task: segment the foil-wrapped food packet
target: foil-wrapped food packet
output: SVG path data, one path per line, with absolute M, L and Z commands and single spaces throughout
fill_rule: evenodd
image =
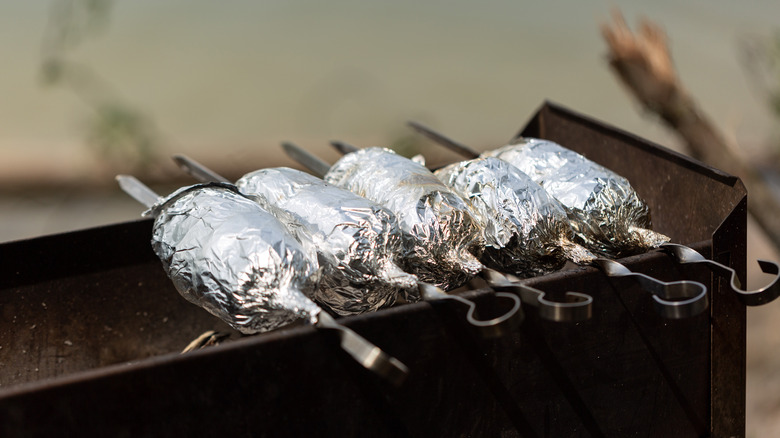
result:
M 347 154 L 332 166 L 324 178 L 326 182 L 341 187 L 386 207 L 396 215 L 404 235 L 404 245 L 399 260 L 405 271 L 415 274 L 422 281 L 449 290 L 458 287 L 480 272 L 484 267 L 477 259 L 484 246 L 478 226 L 464 201 L 447 187 L 425 167 L 397 154 L 389 149 L 375 147 L 361 150 Z
M 394 261 L 402 250 L 402 235 L 395 214 L 378 204 L 351 192 L 329 184 L 319 178 L 298 170 L 287 168 L 269 168 L 252 172 L 242 177 L 235 183 L 242 193 L 253 196 L 265 208 L 276 216 L 300 241 L 311 241 L 317 250 L 320 265 L 323 269 L 320 284 L 314 294 L 314 299 L 342 315 L 361 313 L 393 305 L 400 294 L 407 302 L 420 300 L 416 277 L 403 271 Z
M 308 297 L 316 287 L 319 272 L 316 257 L 291 235 L 275 217 L 229 184 L 211 183 L 182 188 L 153 205 L 144 215 L 155 217 L 152 240 L 153 249 L 160 259 L 166 272 L 181 295 L 189 301 L 205 309 L 245 335 L 268 331 L 301 319 L 316 324 L 321 308 Z
M 580 245 L 573 242 L 574 234 L 564 207 L 540 186 L 514 166 L 497 158 L 487 157 L 455 163 L 435 171 L 435 175 L 469 203 L 475 211 L 473 215 L 483 231 L 486 244 L 482 259 L 486 266 L 505 272 L 510 272 L 521 277 L 528 277 L 545 274 L 560 269 L 568 260 L 580 264 L 591 262 L 596 256 Z
M 514 165 L 540 185 L 566 207 L 578 242 L 601 255 L 614 258 L 643 252 L 669 241 L 668 237 L 651 230 L 651 217 L 649 208 L 632 187 L 627 179 L 573 151 L 551 141 L 533 138 L 519 138 L 513 143 L 497 149 L 483 153 L 481 157 L 495 157 Z

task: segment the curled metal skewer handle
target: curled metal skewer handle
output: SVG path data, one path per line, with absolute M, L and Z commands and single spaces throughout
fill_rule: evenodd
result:
M 316 326 L 322 329 L 329 329 L 334 330 L 338 333 L 340 341 L 340 347 L 364 367 L 397 386 L 403 383 L 409 372 L 408 367 L 397 359 L 389 355 L 367 340 L 350 329 L 338 323 L 327 312 L 321 311 L 318 316 L 318 320 Z
M 496 293 L 496 297 L 506 298 L 513 301 L 512 307 L 508 311 L 497 317 L 487 320 L 483 320 L 475 318 L 476 306 L 474 302 L 460 296 L 446 293 L 436 286 L 420 282 L 418 287 L 422 297 L 425 301 L 454 300 L 466 305 L 469 309 L 466 318 L 469 323 L 478 328 L 482 336 L 488 338 L 499 337 L 515 329 L 524 319 L 524 314 L 521 309 L 521 300 L 517 295 L 509 293 Z
M 730 287 L 740 300 L 744 304 L 748 306 L 758 306 L 769 303 L 777 298 L 780 294 L 780 266 L 775 262 L 759 259 L 757 261 L 762 271 L 767 274 L 774 275 L 773 280 L 767 285 L 761 288 L 755 290 L 749 291 L 742 289 L 741 284 L 734 269 L 728 267 L 712 260 L 706 258 L 698 252 L 686 246 L 672 243 L 665 243 L 659 248 L 674 257 L 678 263 L 682 264 L 695 263 L 704 263 L 713 271 L 720 275 L 730 278 Z
M 643 289 L 651 293 L 655 302 L 656 311 L 663 317 L 669 319 L 680 319 L 695 316 L 706 310 L 708 306 L 707 289 L 705 285 L 699 282 L 686 280 L 667 282 L 659 280 L 644 274 L 634 272 L 618 262 L 602 258 L 598 258 L 593 263 L 597 266 L 609 277 L 633 277 Z
M 566 292 L 566 302 L 558 302 L 545 299 L 545 292 L 520 283 L 518 279 L 491 269 L 485 268 L 482 274 L 490 287 L 496 290 L 511 291 L 520 296 L 522 301 L 538 308 L 540 316 L 545 319 L 561 322 L 574 322 L 587 320 L 592 317 L 592 308 L 593 298 L 589 295 L 577 292 Z

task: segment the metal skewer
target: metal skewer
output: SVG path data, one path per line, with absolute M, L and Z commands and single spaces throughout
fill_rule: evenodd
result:
M 766 304 L 776 299 L 780 294 L 780 267 L 777 263 L 766 260 L 757 260 L 762 272 L 775 276 L 766 286 L 751 291 L 743 290 L 735 270 L 712 260 L 706 258 L 698 252 L 686 246 L 672 243 L 666 243 L 661 245 L 660 249 L 674 257 L 677 262 L 681 264 L 694 264 L 703 263 L 714 272 L 720 275 L 730 279 L 730 287 L 742 303 L 748 306 L 758 306 Z
M 452 294 L 448 294 L 438 287 L 425 283 L 420 282 L 419 289 L 423 300 L 428 301 L 454 300 L 467 306 L 469 309 L 466 316 L 467 321 L 473 326 L 477 328 L 482 336 L 486 338 L 493 338 L 500 337 L 511 332 L 523 321 L 524 317 L 521 307 L 521 299 L 517 295 L 504 293 L 496 293 L 496 296 L 512 300 L 512 306 L 510 310 L 497 317 L 486 320 L 477 319 L 475 315 L 477 308 L 476 304 L 472 301 L 457 295 Z
M 589 295 L 577 292 L 567 291 L 565 295 L 566 302 L 558 302 L 547 299 L 545 292 L 521 283 L 520 279 L 512 275 L 499 272 L 486 267 L 482 274 L 490 287 L 495 290 L 511 291 L 519 295 L 522 301 L 538 308 L 540 316 L 545 319 L 556 321 L 583 321 L 592 318 L 592 306 L 593 298 Z
M 544 319 L 556 321 L 584 321 L 592 318 L 592 297 L 578 292 L 566 292 L 564 302 L 553 301 L 547 298 L 546 293 L 522 283 L 517 277 L 491 269 L 483 268 L 481 276 L 493 290 L 510 292 L 519 295 L 522 301 L 537 308 L 539 316 Z M 580 417 L 587 431 L 594 436 L 603 435 L 598 425 L 589 413 L 570 378 L 560 366 L 544 340 L 536 336 L 529 336 L 524 330 L 525 341 L 530 344 L 568 401 Z M 485 380 L 493 389 L 495 395 L 511 418 L 523 418 L 511 396 L 503 397 L 508 392 L 500 381 L 493 382 L 490 364 L 482 364 L 483 376 Z M 334 141 L 332 145 L 343 154 L 356 152 L 358 148 L 344 142 Z M 536 436 L 535 432 L 527 428 L 523 429 L 523 421 L 515 420 L 516 428 L 524 435 Z M 470 358 L 478 358 L 475 354 Z M 418 161 L 416 156 L 412 161 Z
M 156 202 L 160 200 L 160 196 L 143 183 L 133 176 L 127 175 L 117 175 L 116 179 L 121 189 L 137 201 L 148 208 L 151 208 Z
M 700 313 L 708 307 L 708 302 L 706 294 L 707 289 L 702 283 L 684 280 L 673 282 L 664 282 L 645 275 L 632 272 L 627 267 L 614 261 L 606 259 L 599 259 L 591 263 L 611 278 L 624 277 L 631 277 L 638 281 L 642 288 L 652 294 L 657 312 L 664 317 L 674 319 L 689 317 Z M 480 152 L 449 138 L 417 122 L 409 121 L 408 125 L 417 132 L 439 144 L 448 148 L 470 159 L 480 157 Z
M 281 146 L 287 155 L 295 161 L 310 170 L 312 173 L 321 178 L 327 174 L 331 166 L 327 163 L 319 158 L 298 146 L 290 142 L 282 142 Z
M 420 281 L 416 283 L 420 297 L 430 305 L 439 317 L 447 332 L 451 332 L 459 340 L 458 344 L 469 362 L 480 371 L 480 373 L 503 408 L 507 410 L 507 414 L 519 430 L 527 430 L 523 415 L 512 403 L 506 401 L 511 399 L 506 388 L 499 383 L 492 367 L 486 359 L 475 338 L 479 336 L 484 337 L 497 337 L 515 331 L 516 326 L 524 319 L 520 300 L 517 295 L 506 293 L 497 296 L 511 299 L 512 307 L 507 311 L 502 310 L 500 315 L 491 319 L 480 319 L 476 316 L 477 304 L 460 296 L 450 295 L 433 285 Z M 272 168 L 249 173 L 236 183 L 241 188 L 247 188 L 246 196 L 263 192 L 258 189 L 258 184 L 244 185 L 248 176 L 264 172 L 275 172 Z M 454 300 L 467 307 L 466 320 L 470 325 L 463 324 L 459 314 L 454 315 L 448 303 Z M 202 166 L 183 156 L 176 156 L 175 161 L 186 171 Z M 333 191 L 334 196 L 344 199 L 349 205 L 349 196 L 358 196 L 349 192 L 345 197 Z M 293 201 L 299 194 L 307 192 L 303 190 L 290 195 Z M 318 163 L 325 171 L 329 166 L 323 163 Z M 500 300 L 498 304 L 505 304 L 507 300 Z M 475 329 L 477 336 L 470 332 L 471 329 Z M 310 203 L 309 208 L 319 208 Z M 285 203 L 281 202 L 278 206 L 282 208 Z M 314 215 L 320 216 L 321 212 Z
M 351 153 L 356 152 L 360 149 L 355 146 L 342 141 L 337 140 L 333 140 L 329 142 L 337 151 L 343 155 Z
M 742 289 L 739 279 L 733 269 L 705 257 L 696 251 L 686 246 L 672 243 L 665 243 L 659 248 L 669 254 L 680 264 L 699 263 L 704 263 L 715 273 L 730 279 L 730 287 L 742 303 L 748 306 L 757 306 L 766 304 L 776 299 L 780 294 L 780 266 L 776 262 L 765 260 L 757 260 L 762 272 L 775 276 L 766 286 L 750 291 Z M 417 132 L 439 144 L 448 148 L 468 158 L 475 158 L 480 156 L 479 152 L 471 148 L 445 136 L 417 122 L 409 121 L 408 125 Z
M 465 145 L 447 137 L 415 121 L 408 121 L 407 123 L 412 129 L 435 142 L 469 159 L 478 158 L 480 153 L 466 145 Z
M 442 299 L 454 300 L 466 305 L 469 309 L 466 316 L 467 322 L 477 328 L 484 337 L 494 337 L 501 336 L 512 331 L 524 318 L 521 308 L 521 301 L 515 294 L 496 294 L 500 297 L 509 299 L 513 302 L 508 311 L 497 317 L 485 320 L 476 318 L 477 308 L 475 303 L 462 297 L 448 294 L 436 286 L 419 281 L 418 288 L 422 298 L 427 301 L 444 300 Z M 218 179 L 223 180 L 225 179 L 189 157 L 180 154 L 173 157 L 174 161 L 186 172 L 199 179 L 209 175 L 211 180 Z M 324 161 L 316 161 L 316 157 L 306 154 L 301 156 L 309 156 L 310 164 L 321 169 L 329 167 Z M 286 147 L 297 148 L 293 144 L 286 143 Z
M 398 386 L 404 381 L 409 372 L 408 367 L 397 359 L 389 355 L 373 344 L 352 330 L 338 323 L 324 310 L 319 312 L 314 326 L 320 329 L 335 331 L 339 337 L 340 347 L 362 366 Z M 145 206 L 151 209 L 161 198 L 157 194 L 133 176 L 119 174 L 116 178 L 120 186 L 125 192 Z
M 699 314 L 706 310 L 708 306 L 707 287 L 699 282 L 686 280 L 667 282 L 662 281 L 641 273 L 633 272 L 620 263 L 608 259 L 600 258 L 595 260 L 593 264 L 600 268 L 610 278 L 629 277 L 635 279 L 643 290 L 650 292 L 655 303 L 655 308 L 658 314 L 667 319 L 679 319 L 691 317 Z
M 540 316 L 546 319 L 561 322 L 575 322 L 589 319 L 592 314 L 592 305 L 593 299 L 588 295 L 572 292 L 567 295 L 567 301 L 562 303 L 544 299 L 545 293 L 526 285 L 518 284 L 513 287 L 509 287 L 507 277 L 500 273 L 484 268 L 481 275 L 492 286 L 489 282 L 495 282 L 496 290 L 510 291 L 512 296 L 520 296 L 520 300 L 539 309 Z M 295 160 L 320 176 L 324 176 L 330 168 L 328 164 L 315 156 L 294 144 L 288 142 L 281 145 L 286 153 Z M 344 154 L 358 151 L 356 147 L 341 141 L 331 141 L 332 146 Z M 503 292 L 497 292 L 496 296 L 503 296 Z M 442 294 L 447 297 L 455 297 L 455 295 Z M 500 281 L 500 276 L 504 276 L 504 282 Z
M 653 295 L 656 311 L 666 318 L 682 318 L 699 314 L 705 311 L 708 305 L 707 301 L 706 290 L 701 283 L 689 282 L 679 282 L 665 283 L 649 277 L 632 273 L 626 268 L 609 260 L 598 260 L 593 263 L 610 277 L 629 276 L 637 280 L 644 289 L 650 291 Z M 652 358 L 656 363 L 668 385 L 680 403 L 697 431 L 706 431 L 704 424 L 690 406 L 671 373 L 663 362 L 647 336 L 641 324 L 628 312 L 629 317 L 643 340 Z M 469 159 L 475 159 L 482 154 L 462 144 L 453 141 L 418 124 L 411 122 L 411 126 L 429 138 L 444 145 Z M 625 303 L 621 297 L 617 295 L 621 304 L 628 310 Z M 647 245 L 648 249 L 662 243 L 658 241 L 655 245 Z M 515 139 L 509 143 L 515 144 Z
M 708 307 L 707 290 L 706 286 L 699 282 L 685 280 L 670 282 L 665 282 L 655 279 L 644 274 L 635 273 L 620 263 L 606 259 L 598 259 L 591 263 L 611 278 L 626 277 L 634 278 L 645 291 L 650 292 L 655 303 L 655 309 L 663 317 L 670 319 L 676 319 L 685 318 L 697 315 L 702 312 Z M 459 144 L 414 122 L 409 123 L 417 129 L 421 129 L 428 137 L 447 142 L 455 149 L 467 153 L 469 148 Z M 482 275 L 487 280 L 503 290 L 507 290 L 511 277 L 504 274 L 504 279 L 500 280 L 495 272 Z M 580 299 L 569 302 L 567 307 L 546 307 L 543 313 L 553 315 L 566 309 L 571 311 L 587 301 Z M 355 152 L 359 148 L 341 141 L 332 141 L 331 145 L 343 154 Z M 542 294 L 537 301 L 540 307 L 544 301 Z M 574 292 L 568 292 L 567 299 L 576 296 Z M 472 151 L 471 155 L 478 154 Z

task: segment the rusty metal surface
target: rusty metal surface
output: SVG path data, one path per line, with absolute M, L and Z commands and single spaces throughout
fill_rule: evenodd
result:
M 570 146 L 587 157 L 621 174 L 630 176 L 630 181 L 639 194 L 652 206 L 653 223 L 656 230 L 670 236 L 673 242 L 686 243 L 704 240 L 712 240 L 711 253 L 703 253 L 735 269 L 744 285 L 746 270 L 746 191 L 741 181 L 735 177 L 637 137 L 547 102 L 519 135 L 543 137 Z M 710 419 L 713 436 L 744 436 L 745 431 L 746 325 L 746 310 L 729 291 L 728 282 L 720 277 L 712 277 L 710 313 L 713 320 L 710 341 L 712 345 L 710 367 L 712 393 Z
M 706 283 L 711 289 L 711 313 L 683 320 L 664 320 L 654 312 L 651 300 L 631 283 L 612 283 L 595 268 L 574 268 L 527 280 L 529 284 L 557 297 L 570 290 L 594 296 L 593 319 L 572 325 L 542 320 L 531 310 L 517 332 L 500 339 L 481 339 L 465 326 L 459 309 L 444 303 L 407 305 L 340 320 L 409 366 L 411 373 L 403 387 L 393 389 L 360 368 L 338 348 L 337 340 L 310 328 L 294 327 L 258 336 L 241 337 L 234 333 L 228 343 L 184 355 L 177 353 L 204 330 L 227 330 L 217 319 L 179 298 L 149 247 L 151 222 L 140 221 L 0 245 L 0 436 L 34 436 L 107 434 L 114 436 L 152 436 L 229 434 L 268 436 L 327 435 L 426 436 L 744 436 L 745 310 L 705 267 L 675 265 L 669 256 L 657 251 L 620 260 L 631 269 L 668 281 L 684 278 Z M 522 131 L 572 146 L 589 157 L 626 175 L 651 205 L 656 229 L 708 256 L 730 263 L 745 279 L 745 192 L 739 180 L 552 104 L 545 104 Z M 475 281 L 465 295 L 489 306 L 491 292 Z
M 36 381 L 118 363 L 124 363 L 179 350 L 201 333 L 210 329 L 236 333 L 229 327 L 170 292 L 175 290 L 150 247 L 151 220 L 139 221 L 0 245 L 0 257 L 3 261 L 0 303 L 0 388 L 31 381 Z

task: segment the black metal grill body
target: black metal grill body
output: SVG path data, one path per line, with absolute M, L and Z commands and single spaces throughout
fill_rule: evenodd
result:
M 208 329 L 230 331 L 226 325 L 182 299 L 171 285 L 150 247 L 151 221 L 145 220 L 0 244 L 0 436 L 170 436 L 174 434 L 256 436 L 522 436 L 745 436 L 745 310 L 723 281 L 703 268 L 677 266 L 668 256 L 656 251 L 620 260 L 631 269 L 667 280 L 692 279 L 710 288 L 710 313 L 683 320 L 664 320 L 654 312 L 650 298 L 629 281 L 613 284 L 596 268 L 575 268 L 528 280 L 528 284 L 556 295 L 575 290 L 594 296 L 594 318 L 575 325 L 540 320 L 530 306 L 517 333 L 495 340 L 480 339 L 465 326 L 459 308 L 419 303 L 341 320 L 345 324 L 408 365 L 412 372 L 403 386 L 395 389 L 364 371 L 339 349 L 335 337 L 308 327 L 291 327 L 260 336 L 240 337 L 235 333 L 231 342 L 185 355 L 177 354 L 189 341 Z M 651 207 L 655 229 L 737 270 L 744 281 L 746 253 L 746 192 L 739 179 L 552 103 L 545 103 L 520 132 L 524 135 L 550 139 L 571 148 L 627 177 Z M 475 300 L 490 303 L 490 291 L 477 287 L 464 293 Z

